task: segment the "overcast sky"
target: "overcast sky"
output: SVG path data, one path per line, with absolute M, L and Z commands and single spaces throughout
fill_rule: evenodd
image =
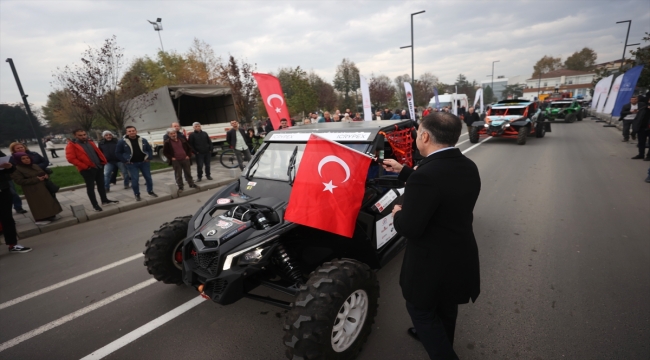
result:
M 621 20 L 632 20 L 629 43 L 641 42 L 644 32 L 650 32 L 650 0 L 478 1 L 186 1 L 14 1 L 0 0 L 0 59 L 13 58 L 29 100 L 37 105 L 44 105 L 51 88 L 52 73 L 59 67 L 78 62 L 82 51 L 88 46 L 99 47 L 104 40 L 114 34 L 129 60 L 145 55 L 154 56 L 160 47 L 159 37 L 147 21 L 160 17 L 165 28 L 161 33 L 164 49 L 185 52 L 195 37 L 212 44 L 217 55 L 243 57 L 256 64 L 259 72 L 274 72 L 280 67 L 297 66 L 312 70 L 331 82 L 337 65 L 346 57 L 355 62 L 363 75 L 385 74 L 391 77 L 411 72 L 410 50 L 398 48 L 410 44 L 410 14 L 422 10 L 427 12 L 415 16 L 415 75 L 430 71 L 446 83 L 453 83 L 459 73 L 480 82 L 490 74 L 493 60 L 500 60 L 495 67 L 495 75 L 531 77 L 533 64 L 544 55 L 565 57 L 588 45 L 598 53 L 598 62 L 620 59 L 628 24 L 614 24 Z M 8 64 L 0 64 L 0 103 L 21 101 Z

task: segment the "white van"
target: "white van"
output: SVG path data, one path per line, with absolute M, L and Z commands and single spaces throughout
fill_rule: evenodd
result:
M 446 106 L 450 108 L 452 112 L 457 116 L 459 107 L 464 106 L 466 110 L 469 108 L 469 104 L 467 95 L 463 94 L 448 94 L 438 95 L 440 109 Z M 435 96 L 431 98 L 429 105 L 430 107 L 435 108 L 436 106 Z

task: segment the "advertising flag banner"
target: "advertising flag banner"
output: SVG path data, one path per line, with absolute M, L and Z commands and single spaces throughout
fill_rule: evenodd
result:
M 286 103 L 279 79 L 269 74 L 253 73 L 253 75 L 257 83 L 258 87 L 269 117 L 273 125 L 274 129 L 280 128 L 280 119 L 283 118 L 289 120 L 290 116 L 287 107 Z M 291 126 L 291 122 L 288 120 L 288 125 Z
M 436 87 L 433 88 L 435 100 L 435 105 L 436 109 L 440 110 L 440 104 L 438 95 L 438 91 Z
M 363 106 L 364 116 L 364 121 L 372 121 L 373 116 L 371 108 L 371 105 L 368 82 L 364 76 L 360 75 L 360 87 L 362 95 Z
M 613 75 L 611 75 L 604 79 L 603 86 L 601 89 L 601 95 L 598 101 L 597 107 L 596 110 L 597 112 L 602 113 L 607 97 L 608 94 L 613 80 Z
M 473 106 L 476 107 L 477 102 L 481 101 L 480 102 L 480 107 L 478 112 L 481 113 L 483 112 L 484 103 L 483 100 L 483 90 L 482 88 L 478 88 L 476 92 Z
M 404 82 L 404 83 L 406 98 L 410 114 L 410 118 L 413 120 L 417 119 L 416 118 L 415 110 L 414 105 L 414 100 L 413 91 L 410 83 L 406 82 Z
M 596 85 L 594 89 L 593 99 L 592 100 L 591 109 L 594 110 L 597 108 L 597 105 L 601 95 L 603 86 L 605 80 L 603 77 Z
M 285 215 L 286 220 L 351 238 L 354 232 L 357 216 L 360 209 L 365 191 L 365 183 L 371 158 L 367 155 L 330 140 L 311 134 L 303 153 L 293 186 Z
M 630 69 L 624 74 L 615 104 L 612 112 L 612 116 L 619 117 L 623 106 L 629 102 L 634 91 L 636 87 L 637 82 L 642 71 L 644 66 L 640 65 Z
M 624 76 L 623 75 L 619 75 L 614 81 L 613 83 L 605 104 L 603 112 L 607 114 L 611 114 L 614 108 L 620 87 L 622 81 Z

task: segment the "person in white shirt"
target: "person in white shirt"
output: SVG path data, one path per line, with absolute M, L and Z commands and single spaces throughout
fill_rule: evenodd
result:
M 45 143 L 46 147 L 46 149 L 50 151 L 51 153 L 52 158 L 57 158 L 59 157 L 56 152 L 55 144 L 53 143 L 51 138 L 47 138 Z
M 623 128 L 622 132 L 623 138 L 622 142 L 628 142 L 630 137 L 630 128 L 639 110 L 638 107 L 638 97 L 635 95 L 631 97 L 630 102 L 623 106 L 619 120 L 623 120 Z M 632 140 L 636 140 L 636 134 L 633 130 L 631 136 Z

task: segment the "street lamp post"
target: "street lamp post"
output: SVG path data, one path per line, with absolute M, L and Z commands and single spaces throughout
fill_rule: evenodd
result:
M 492 69 L 491 82 L 491 86 L 493 93 L 494 91 L 493 81 L 494 71 L 494 65 L 496 62 L 500 62 L 500 60 L 496 60 L 498 61 L 493 61 L 492 64 Z
M 413 16 L 419 14 L 426 12 L 424 11 L 425 10 L 414 13 L 411 14 L 411 45 L 407 46 L 400 47 L 400 49 L 409 48 L 411 48 L 412 66 L 412 80 L 414 83 L 414 44 L 413 23 Z
M 623 52 L 621 63 L 619 70 L 619 72 L 622 72 L 623 62 L 624 64 L 625 52 L 627 47 L 632 46 L 639 45 L 639 43 L 633 44 L 629 44 L 628 46 L 627 41 L 628 41 L 631 24 L 631 20 L 627 20 L 623 21 L 619 21 L 615 23 L 617 24 L 622 23 L 628 23 L 628 26 L 626 38 L 624 47 Z
M 43 157 L 49 164 L 50 162 L 43 144 L 42 137 L 38 128 L 35 128 L 32 122 L 36 118 L 33 114 L 27 100 L 28 95 L 25 94 L 23 89 L 13 61 L 11 58 L 7 58 L 5 62 L 8 62 L 10 66 L 23 102 L 28 116 L 28 121 L 33 133 L 36 138 Z
M 162 51 L 164 52 L 164 49 L 160 33 L 163 29 L 161 22 L 161 18 L 157 18 L 156 22 L 151 21 L 147 20 L 149 23 L 153 25 L 155 31 L 158 32 L 159 37 Z

